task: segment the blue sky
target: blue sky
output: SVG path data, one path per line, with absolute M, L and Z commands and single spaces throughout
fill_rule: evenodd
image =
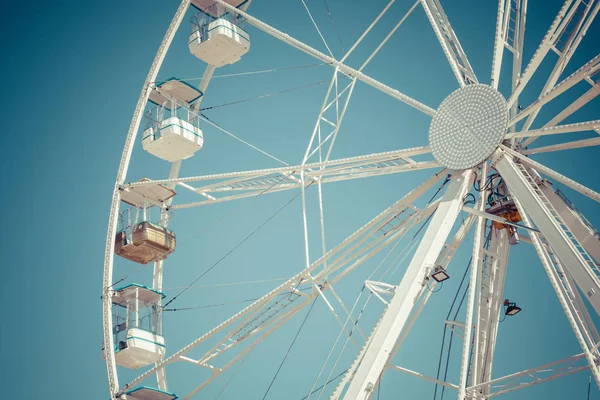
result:
M 0 300 L 6 307 L 0 330 L 1 383 L 17 399 L 108 398 L 105 370 L 101 355 L 101 280 L 106 224 L 113 182 L 133 109 L 148 69 L 177 4 L 158 0 L 146 2 L 10 2 L 5 5 L 0 41 L 5 54 L 2 64 L 5 117 L 0 174 L 4 183 L 3 278 L 0 282 Z M 580 351 L 532 247 L 522 243 L 511 250 L 505 296 L 517 302 L 525 311 L 501 324 L 494 374 L 510 373 L 575 354 Z M 180 244 L 165 266 L 165 292 L 170 298 L 296 195 L 286 192 L 237 203 L 228 203 L 177 212 L 173 225 Z M 290 164 L 300 163 L 326 89 L 323 83 L 298 91 L 205 112 L 216 123 Z M 457 85 L 423 12 L 419 7 L 363 72 L 435 108 Z M 356 87 L 332 157 L 336 158 L 425 145 L 430 118 L 360 83 Z M 304 267 L 301 211 L 299 198 L 198 283 L 203 285 L 287 277 Z M 324 187 L 327 247 L 332 247 L 430 175 L 434 170 L 334 184 Z M 307 394 L 340 328 L 322 302 L 318 301 L 269 394 L 270 399 L 299 399 Z M 435 376 L 444 319 L 471 252 L 468 240 L 451 265 L 452 278 L 432 299 L 397 358 L 399 365 Z M 496 2 L 444 1 L 445 9 L 480 81 L 489 82 Z M 259 346 L 241 367 L 220 398 L 262 398 L 304 316 L 303 312 Z M 212 80 L 203 105 L 211 106 L 331 79 L 331 68 L 322 67 Z M 182 167 L 182 176 L 274 167 L 279 164 L 204 124 L 205 147 Z M 252 50 L 239 63 L 219 69 L 216 75 L 313 64 L 317 61 L 251 27 Z M 325 50 L 300 1 L 254 0 L 249 13 L 320 50 Z M 164 314 L 168 353 L 181 347 L 240 309 L 243 303 Z M 368 2 L 327 0 L 346 50 L 385 4 L 382 0 Z M 598 149 L 589 148 L 539 156 L 535 159 L 592 188 L 600 190 L 597 166 Z M 179 308 L 235 302 L 257 297 L 275 287 L 276 281 L 263 284 L 193 288 L 174 303 Z M 168 54 L 159 77 L 198 78 L 206 66 L 187 51 L 189 12 Z M 506 399 L 545 398 L 586 398 L 588 373 L 582 373 L 508 395 Z M 561 4 L 557 0 L 529 0 L 525 60 L 530 58 Z M 432 398 L 434 388 L 429 383 L 391 371 L 383 379 L 380 395 L 413 399 Z M 347 62 L 356 68 L 412 4 L 400 0 Z M 133 154 L 128 180 L 167 177 L 169 165 L 144 152 L 138 142 Z M 565 77 L 598 53 L 600 24 L 594 23 L 568 66 Z M 338 285 L 341 298 L 350 306 L 377 260 L 372 260 Z M 201 373 L 190 366 L 176 365 L 169 372 L 170 389 L 184 396 Z M 308 4 L 337 58 L 343 55 L 322 1 L 310 0 Z M 312 260 L 319 256 L 316 191 L 308 190 Z M 586 89 L 581 86 L 562 96 L 539 115 L 537 127 Z M 595 225 L 600 226 L 599 205 L 580 195 L 565 191 Z M 595 100 L 565 123 L 598 119 L 599 102 Z M 536 77 L 520 101 L 526 106 L 536 98 L 544 81 Z M 115 278 L 130 274 L 137 267 L 119 258 L 115 262 Z M 376 304 L 363 317 L 366 332 L 383 309 Z M 228 379 L 227 374 L 202 393 L 213 399 Z M 349 347 L 333 376 L 344 370 L 357 353 Z M 129 280 L 149 284 L 152 279 L 147 268 Z M 461 342 L 455 338 L 453 354 L 456 366 Z M 120 371 L 122 384 L 135 375 L 129 371 Z M 544 62 L 539 72 L 541 77 L 551 69 L 552 63 Z M 389 282 L 398 284 L 405 262 Z M 502 75 L 501 89 L 506 90 L 508 74 Z M 448 380 L 457 382 L 457 373 L 452 371 Z M 217 225 L 210 222 L 227 215 Z

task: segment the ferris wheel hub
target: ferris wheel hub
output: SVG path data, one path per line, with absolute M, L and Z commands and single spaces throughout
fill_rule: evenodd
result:
M 460 170 L 474 167 L 487 159 L 500 144 L 508 129 L 508 108 L 506 100 L 500 92 L 488 85 L 480 84 L 472 84 L 454 91 L 442 102 L 432 120 L 429 132 L 429 142 L 434 158 L 441 164 L 449 168 Z

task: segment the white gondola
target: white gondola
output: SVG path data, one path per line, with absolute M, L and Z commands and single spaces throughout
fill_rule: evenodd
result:
M 301 166 L 239 170 L 228 148 L 211 155 L 235 166 L 223 173 L 195 171 L 181 176 L 179 163 L 153 178 L 169 187 L 148 183 L 127 184 L 128 172 L 151 171 L 134 153 L 133 128 L 128 134 L 115 182 L 122 191 L 114 191 L 110 207 L 102 281 L 103 337 L 112 344 L 104 347 L 110 399 L 173 400 L 177 397 L 167 391 L 167 376 L 180 375 L 168 383 L 186 391 L 182 398 L 208 398 L 219 390 L 227 397 L 254 397 L 256 378 L 270 357 L 260 357 L 237 378 L 237 395 L 224 391 L 252 350 L 290 330 L 283 325 L 308 305 L 322 298 L 337 319 L 336 312 L 327 300 L 330 290 L 352 322 L 348 336 L 361 326 L 366 340 L 355 360 L 345 367 L 325 361 L 314 384 L 322 383 L 319 396 L 367 400 L 379 395 L 379 383 L 398 381 L 393 368 L 457 391 L 458 399 L 494 397 L 588 369 L 600 389 L 600 350 L 596 316 L 600 315 L 600 234 L 578 209 L 543 176 L 598 203 L 598 183 L 589 188 L 554 170 L 560 157 L 537 158 L 536 154 L 596 146 L 596 139 L 576 139 L 572 133 L 599 131 L 596 116 L 580 118 L 598 92 L 600 56 L 588 60 L 579 43 L 595 43 L 584 38 L 600 8 L 600 0 L 566 1 L 545 34 L 536 28 L 532 36 L 543 38 L 530 60 L 525 58 L 525 19 L 532 14 L 526 0 L 499 0 L 490 74 L 475 73 L 442 6 L 450 0 L 428 0 L 419 2 L 439 42 L 456 81 L 436 86 L 445 97 L 435 109 L 418 101 L 429 96 L 432 84 L 427 67 L 404 78 L 425 84 L 414 99 L 362 72 L 394 32 L 413 11 L 412 7 L 402 16 L 386 6 L 351 47 L 353 65 L 360 65 L 361 54 L 367 57 L 358 72 L 342 58 L 339 62 L 286 33 L 285 20 L 276 21 L 283 32 L 245 13 L 250 0 L 182 0 L 151 64 L 138 104 L 149 99 L 157 106 L 151 110 L 136 107 L 130 126 L 135 129 L 146 111 L 150 129 L 143 137 L 144 149 L 167 161 L 183 160 L 202 146 L 198 122 L 202 91 L 206 91 L 212 78 L 235 74 L 214 74 L 216 68 L 249 57 L 245 23 L 278 40 L 335 69 L 327 91 L 321 104 L 308 146 L 297 150 L 305 155 Z M 165 258 L 161 243 L 174 250 L 167 233 L 169 211 L 238 200 L 301 187 L 305 252 L 313 257 L 296 275 L 220 323 L 205 322 L 164 359 L 161 298 L 163 274 L 172 268 L 157 263 L 151 275 L 155 290 L 138 285 L 126 286 L 113 295 L 115 279 L 133 274 L 113 261 L 115 254 L 144 263 Z M 323 216 L 307 219 L 316 205 L 303 192 L 313 183 L 382 179 L 381 175 L 433 170 L 424 181 L 335 246 L 324 247 L 315 236 L 309 241 L 307 226 L 320 220 L 323 238 Z M 413 148 L 370 154 L 359 153 L 339 160 L 329 158 L 357 80 L 416 109 L 432 121 Z M 473 248 L 458 290 L 466 301 L 460 321 L 441 320 L 441 325 L 462 337 L 462 351 L 449 354 L 445 363 L 456 383 L 430 378 L 397 365 L 396 351 L 406 353 L 408 343 L 418 350 L 419 359 L 438 358 L 437 349 L 418 335 L 429 332 L 417 320 L 429 300 L 441 304 L 454 293 L 436 294 L 453 273 L 446 268 L 466 259 L 464 245 Z M 189 40 L 180 27 L 192 4 L 197 10 L 188 44 L 193 54 L 208 63 L 198 83 L 199 91 L 174 79 L 156 85 L 165 57 L 179 38 Z M 532 352 L 498 357 L 499 351 L 527 349 L 527 340 L 539 345 L 539 337 L 553 334 L 555 312 L 564 313 L 576 340 L 553 347 L 570 348 L 577 341 L 582 350 L 575 355 L 525 370 L 518 365 Z M 369 280 L 399 242 L 406 243 L 397 258 L 409 256 L 401 277 L 383 274 L 379 282 Z M 337 292 L 351 294 L 358 283 L 384 303 L 375 305 L 357 293 L 358 312 L 348 311 Z M 356 47 L 373 29 L 382 33 L 388 26 L 375 26 L 380 21 L 400 21 L 379 44 L 368 39 L 370 49 Z M 169 189 L 178 185 L 202 197 L 171 205 Z M 389 113 L 388 106 L 376 99 L 365 107 L 356 107 L 359 119 L 373 112 Z M 333 342 L 337 329 L 327 336 L 328 324 L 314 323 L 311 336 Z M 345 7 L 349 32 L 364 15 L 354 7 Z M 190 331 L 189 317 L 168 320 L 173 332 Z M 533 144 L 538 138 L 563 133 L 567 139 L 542 147 Z M 523 258 L 525 251 L 536 252 L 542 267 L 539 274 L 529 275 L 532 257 Z M 283 382 L 272 398 L 294 398 L 293 386 Z M 594 170 L 581 161 L 570 168 L 589 181 Z M 322 357 L 324 349 L 306 341 L 304 358 Z M 516 314 L 533 319 L 515 331 L 519 318 L 500 328 L 502 320 Z M 547 289 L 556 293 L 554 300 L 534 296 L 548 276 Z M 219 242 L 217 238 L 189 251 L 193 259 L 204 256 L 205 248 Z M 253 264 L 272 263 L 257 243 Z M 149 225 L 148 203 L 160 212 L 159 225 Z M 534 307 L 516 305 L 514 291 L 521 291 Z M 128 216 L 116 212 L 119 199 L 133 206 Z M 256 108 L 268 125 L 274 109 L 265 106 Z M 359 266 L 367 280 L 344 278 Z M 389 52 L 402 54 L 407 63 L 416 58 L 397 46 Z M 223 233 L 239 226 L 238 220 L 218 227 Z M 301 235 L 281 229 L 283 242 Z M 511 275 L 509 261 L 527 265 Z M 175 67 L 186 60 L 179 54 L 168 63 Z M 358 191 L 370 194 L 374 186 L 364 182 Z M 417 26 L 409 41 L 428 33 Z M 332 379 L 321 374 L 342 369 L 346 370 Z M 336 339 L 330 354 L 343 354 Z M 301 262 L 283 253 L 283 263 Z M 500 331 L 518 333 L 500 341 Z M 273 243 L 266 234 L 262 244 L 266 250 Z M 402 126 L 403 112 L 390 119 Z M 137 386 L 155 380 L 157 389 Z M 151 312 L 149 319 L 140 318 L 140 309 Z M 234 110 L 223 117 L 242 119 Z M 564 390 L 572 392 L 573 381 L 567 381 Z M 395 185 L 394 179 L 382 182 L 381 187 Z M 111 248 L 116 235 L 122 247 Z M 139 374 L 123 369 L 144 367 Z M 384 59 L 372 71 L 390 64 Z M 581 159 L 593 157 L 593 153 L 579 153 Z M 399 394 L 412 384 L 399 384 Z M 388 259 L 388 270 L 399 263 Z M 333 29 L 343 43 L 329 12 Z M 389 144 L 384 138 L 373 146 Z M 533 244 L 528 251 L 520 241 Z M 398 286 L 384 282 L 395 278 Z M 265 61 L 263 52 L 254 61 Z M 333 206 L 345 207 L 343 200 Z
M 208 64 L 219 67 L 239 61 L 250 49 L 250 37 L 247 31 L 243 28 L 245 21 L 239 17 L 223 12 L 220 6 L 206 0 L 193 2 L 201 12 L 192 18 L 192 32 L 189 38 L 189 47 L 192 54 Z M 247 1 L 231 0 L 227 2 L 236 7 L 242 7 L 247 5 Z
M 165 297 L 162 293 L 151 289 L 145 286 L 133 283 L 116 289 L 112 299 L 113 309 L 113 336 L 116 365 L 131 369 L 137 369 L 151 364 L 163 358 L 165 353 L 165 339 L 156 332 L 157 311 L 159 302 Z
M 151 154 L 166 161 L 173 162 L 190 158 L 202 148 L 204 140 L 202 132 L 199 126 L 199 116 L 193 109 L 193 103 L 202 96 L 202 92 L 190 85 L 175 78 L 172 78 L 155 86 L 149 97 L 149 102 L 156 106 L 147 110 L 145 115 L 146 127 L 142 135 L 142 147 Z

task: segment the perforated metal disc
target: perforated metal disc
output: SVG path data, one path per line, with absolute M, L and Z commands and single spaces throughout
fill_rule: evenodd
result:
M 500 92 L 490 86 L 481 84 L 472 84 L 454 91 L 442 102 L 431 122 L 429 133 L 429 142 L 434 158 L 441 164 L 449 168 L 460 170 L 474 167 L 488 158 L 500 144 L 507 131 L 508 125 L 508 109 L 506 101 Z

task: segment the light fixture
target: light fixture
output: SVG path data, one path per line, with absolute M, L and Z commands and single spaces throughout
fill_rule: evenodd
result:
M 446 271 L 440 266 L 436 266 L 431 276 L 435 281 L 439 283 L 444 281 L 450 278 L 450 277 Z
M 504 306 L 506 307 L 505 314 L 507 316 L 511 316 L 515 315 L 521 311 L 522 309 L 515 304 L 517 303 L 512 302 L 508 299 L 507 298 L 504 302 Z

